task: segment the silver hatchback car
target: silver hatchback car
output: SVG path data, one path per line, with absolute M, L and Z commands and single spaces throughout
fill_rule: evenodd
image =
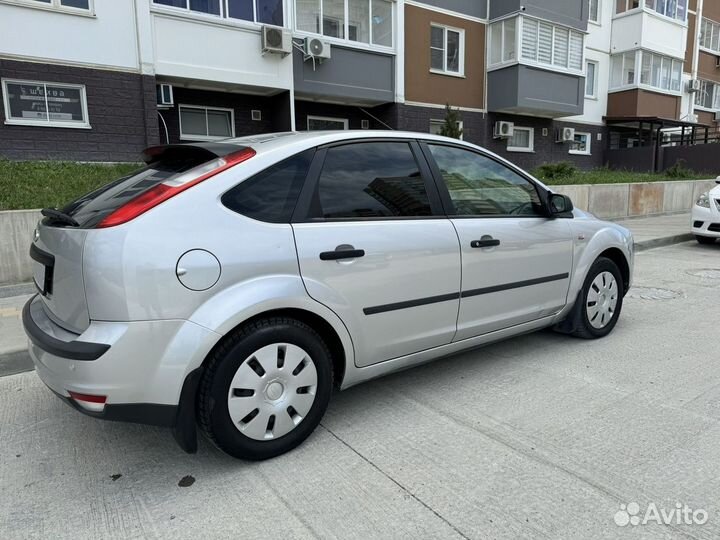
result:
M 333 388 L 341 389 L 433 359 L 548 326 L 584 338 L 604 337 L 615 327 L 632 276 L 633 240 L 630 231 L 572 208 L 571 200 L 550 190 L 517 167 L 475 145 L 427 134 L 394 132 L 285 133 L 208 143 L 154 147 L 145 152 L 146 167 L 58 209 L 45 209 L 30 248 L 38 294 L 25 305 L 23 319 L 37 373 L 55 394 L 83 413 L 100 418 L 169 426 L 182 449 L 191 452 L 197 449 L 196 426 L 222 450 L 241 459 L 267 459 L 294 448 L 313 432 L 326 410 Z

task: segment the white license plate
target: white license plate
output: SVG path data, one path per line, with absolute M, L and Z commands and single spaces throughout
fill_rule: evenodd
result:
M 45 265 L 35 261 L 33 265 L 33 276 L 35 284 L 41 294 L 46 294 L 45 285 L 45 281 L 46 269 Z

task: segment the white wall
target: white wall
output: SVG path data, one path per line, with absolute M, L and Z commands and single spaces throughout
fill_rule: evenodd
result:
M 613 20 L 612 27 L 611 50 L 612 54 L 639 48 L 647 49 L 664 55 L 683 59 L 686 46 L 687 27 L 672 21 L 651 11 L 638 10 L 617 16 Z
M 95 0 L 95 16 L 79 15 L 4 3 L 0 3 L 0 56 L 11 59 L 26 60 L 57 61 L 62 63 L 120 69 L 133 72 L 139 70 L 135 24 L 134 0 Z
M 588 33 L 585 38 L 585 60 L 597 61 L 597 83 L 596 98 L 586 98 L 584 104 L 584 114 L 561 119 L 567 121 L 601 125 L 606 114 L 609 85 L 610 49 L 612 30 L 612 17 L 614 10 L 614 0 L 601 0 L 601 12 L 599 24 L 588 22 Z
M 152 8 L 152 27 L 155 70 L 157 75 L 187 79 L 194 79 L 244 87 L 272 88 L 291 89 L 293 80 L 292 65 L 292 55 L 282 57 L 276 54 L 262 55 L 260 27 L 250 27 L 222 21 L 212 21 L 205 17 L 193 15 L 177 15 Z

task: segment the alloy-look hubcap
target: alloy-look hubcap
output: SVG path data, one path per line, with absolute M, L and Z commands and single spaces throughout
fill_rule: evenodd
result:
M 228 397 L 228 409 L 231 419 L 238 430 L 248 437 L 257 440 L 269 440 L 279 438 L 293 430 L 308 414 L 315 400 L 318 379 L 316 368 L 309 355 L 301 348 L 295 345 L 286 343 L 276 343 L 264 347 L 253 353 L 240 365 L 230 385 Z
M 608 325 L 614 316 L 618 298 L 618 285 L 614 275 L 610 272 L 604 271 L 596 276 L 592 283 L 588 293 L 586 307 L 588 320 L 593 327 L 597 329 L 601 329 Z

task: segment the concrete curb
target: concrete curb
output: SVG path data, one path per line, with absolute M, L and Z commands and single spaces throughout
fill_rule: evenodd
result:
M 0 377 L 12 375 L 34 370 L 34 366 L 27 350 L 13 351 L 15 352 L 5 353 L 0 355 Z
M 696 237 L 690 233 L 682 234 L 658 238 L 637 242 L 634 245 L 636 253 L 660 247 L 668 246 L 693 240 Z

